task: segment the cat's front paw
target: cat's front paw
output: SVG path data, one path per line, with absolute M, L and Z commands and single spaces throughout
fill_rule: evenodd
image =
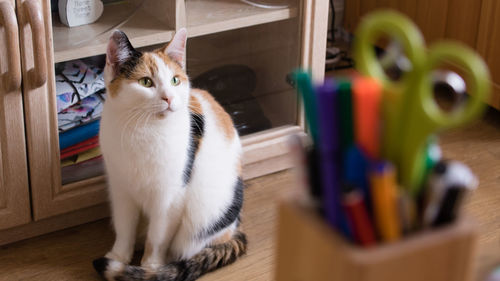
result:
M 105 277 L 105 273 L 107 269 L 110 259 L 109 259 L 105 257 L 100 257 L 102 258 L 95 259 L 93 262 L 93 266 L 96 271 L 101 277 Z
M 105 257 L 101 257 L 93 261 L 93 266 L 96 271 L 103 279 L 108 280 L 114 280 L 117 278 L 114 278 L 123 272 L 123 270 L 128 266 L 118 261 Z
M 141 266 L 145 271 L 150 272 L 157 272 L 160 268 L 164 266 L 164 264 L 160 263 L 142 263 Z
M 105 255 L 105 259 L 106 258 L 123 263 L 124 264 L 129 264 L 131 258 L 123 255 L 118 254 L 112 251 L 110 251 Z

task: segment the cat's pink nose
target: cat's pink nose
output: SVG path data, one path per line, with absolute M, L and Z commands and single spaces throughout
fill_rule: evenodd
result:
M 169 97 L 163 97 L 162 99 L 167 102 L 168 105 L 172 104 L 171 103 L 171 98 Z

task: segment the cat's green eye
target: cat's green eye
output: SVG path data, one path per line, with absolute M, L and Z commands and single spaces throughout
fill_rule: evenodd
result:
M 180 80 L 178 76 L 174 76 L 171 81 L 171 84 L 174 86 L 178 86 L 180 84 Z
M 144 77 L 138 80 L 138 81 L 140 85 L 145 87 L 149 88 L 153 86 L 153 82 L 150 78 L 146 77 Z

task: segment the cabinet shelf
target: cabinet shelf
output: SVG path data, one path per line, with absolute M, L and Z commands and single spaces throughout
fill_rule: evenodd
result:
M 284 20 L 296 17 L 298 14 L 298 9 L 291 4 L 289 8 L 271 9 L 261 8 L 249 5 L 238 0 L 186 0 L 186 9 L 187 25 L 190 37 L 198 36 L 256 25 L 261 24 Z
M 148 9 L 139 7 L 135 2 L 126 2 L 119 5 L 107 6 L 99 20 L 92 24 L 69 28 L 60 22 L 57 14 L 52 15 L 52 21 L 54 48 L 54 63 L 80 58 L 104 54 L 109 36 L 111 31 L 118 28 L 125 32 L 135 47 L 140 47 L 168 42 L 174 34 L 174 27 L 169 27 L 167 23 L 148 13 Z M 284 20 L 297 17 L 298 9 L 292 5 L 288 8 L 270 9 L 255 7 L 237 0 L 186 0 L 186 17 L 189 37 L 194 37 L 224 31 Z
M 119 28 L 126 33 L 135 47 L 141 47 L 160 43 L 170 41 L 173 36 L 174 32 L 173 28 L 169 28 L 167 24 L 152 16 L 145 10 L 131 4 L 124 3 L 113 7 L 106 7 L 104 13 L 98 21 L 92 24 L 69 28 L 61 23 L 57 15 L 53 15 L 52 21 L 54 44 L 54 59 L 55 63 L 80 58 L 104 54 L 106 50 L 108 39 L 112 30 Z M 138 11 L 133 12 L 134 8 Z

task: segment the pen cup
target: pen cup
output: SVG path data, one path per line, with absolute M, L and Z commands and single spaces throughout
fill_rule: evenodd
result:
M 448 226 L 432 230 L 420 232 L 393 243 L 382 244 L 368 248 L 364 248 L 351 244 L 335 232 L 314 209 L 301 206 L 293 202 L 285 201 L 280 205 L 279 214 L 277 264 L 275 280 L 280 281 L 400 281 L 467 281 L 471 279 L 473 261 L 476 245 L 476 233 L 472 221 L 467 218 L 463 218 Z

